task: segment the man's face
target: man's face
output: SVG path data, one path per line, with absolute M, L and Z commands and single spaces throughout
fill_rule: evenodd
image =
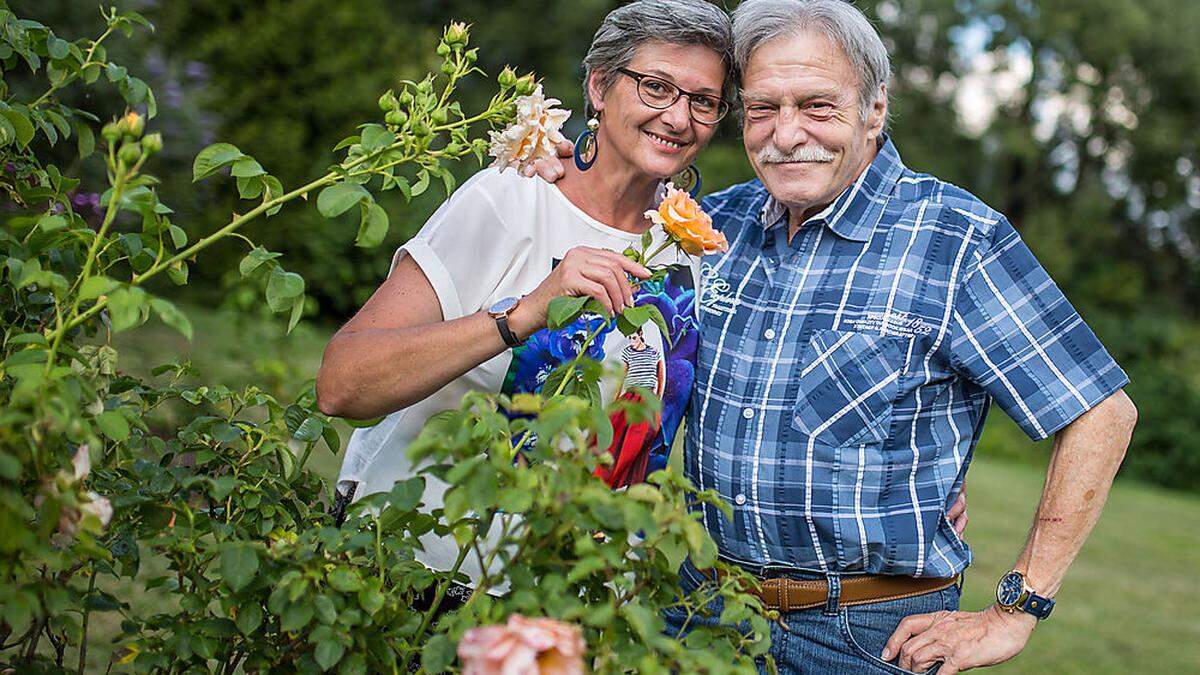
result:
M 873 159 L 886 114 L 886 96 L 880 96 L 864 123 L 860 112 L 859 79 L 842 50 L 824 35 L 812 31 L 779 38 L 760 46 L 752 55 L 743 78 L 743 96 L 745 109 L 744 142 L 750 162 L 769 192 L 796 216 L 806 219 L 828 205 L 857 178 Z

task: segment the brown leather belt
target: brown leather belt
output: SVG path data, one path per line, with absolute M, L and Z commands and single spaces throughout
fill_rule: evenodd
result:
M 903 599 L 941 590 L 958 583 L 959 578 L 921 578 L 892 575 L 861 575 L 840 578 L 839 605 L 857 605 Z M 828 593 L 828 583 L 825 579 L 799 580 L 782 577 L 758 579 L 759 589 L 747 588 L 743 590 L 759 597 L 768 608 L 785 612 L 820 607 L 826 605 Z

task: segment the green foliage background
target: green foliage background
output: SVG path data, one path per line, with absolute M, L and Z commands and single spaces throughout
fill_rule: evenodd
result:
M 1200 491 L 1200 321 L 1196 309 L 1200 294 L 1197 239 L 1200 234 L 1200 158 L 1193 130 L 1200 119 L 1200 48 L 1193 31 L 1200 23 L 1200 4 L 1186 0 L 862 0 L 894 51 L 893 135 L 909 165 L 965 186 L 1011 217 L 1042 261 L 1131 376 L 1130 392 L 1142 416 L 1123 474 L 1194 492 Z M 418 75 L 437 65 L 421 50 L 451 17 L 473 23 L 485 70 L 496 73 L 507 62 L 545 77 L 547 92 L 580 110 L 579 63 L 599 19 L 619 3 L 606 1 L 362 0 L 334 3 L 321 0 L 267 0 L 262 2 L 147 0 L 125 3 L 154 21 L 158 33 L 114 47 L 114 59 L 142 64 L 159 99 L 160 127 L 172 140 L 157 173 L 171 178 L 160 192 L 192 234 L 210 231 L 232 210 L 237 196 L 228 182 L 188 190 L 186 168 L 196 150 L 216 138 L 233 142 L 290 185 L 330 164 L 326 150 L 375 108 L 374 96 L 399 74 Z M 435 193 L 411 203 L 383 201 L 395 226 L 384 246 L 370 251 L 353 247 L 354 224 L 325 221 L 308 210 L 260 226 L 250 235 L 285 257 L 306 278 L 308 318 L 332 324 L 350 315 L 383 278 L 393 247 L 416 231 L 441 198 Z M 985 126 L 966 127 L 953 102 L 983 58 L 1031 64 Z M 193 301 L 261 311 L 234 272 L 241 251 L 232 245 L 214 251 L 187 291 Z M 751 177 L 732 120 L 700 160 L 709 190 Z M 65 34 L 85 34 L 95 12 L 71 0 L 24 0 L 11 3 L 15 12 L 56 26 Z M 1003 420 L 989 430 L 984 452 L 1037 457 L 1041 454 Z M 1084 125 L 1056 113 L 1066 99 L 1092 112 Z M 463 103 L 479 103 L 485 92 L 466 90 Z M 92 106 L 120 112 L 116 98 Z M 571 131 L 583 126 L 576 114 Z

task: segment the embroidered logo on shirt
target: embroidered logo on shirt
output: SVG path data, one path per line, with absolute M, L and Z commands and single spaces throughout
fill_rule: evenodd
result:
M 860 317 L 845 319 L 842 324 L 853 330 L 866 333 L 878 333 L 912 338 L 930 335 L 933 331 L 933 326 L 919 316 L 913 316 L 906 312 L 887 312 L 869 311 Z
M 731 286 L 728 281 L 721 277 L 716 268 L 710 263 L 702 261 L 700 269 L 700 281 L 701 285 L 700 304 L 702 310 L 714 314 L 729 314 L 734 312 L 737 302 L 731 291 Z

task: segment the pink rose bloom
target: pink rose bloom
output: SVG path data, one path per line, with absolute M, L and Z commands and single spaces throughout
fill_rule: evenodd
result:
M 584 675 L 583 656 L 586 646 L 579 628 L 546 618 L 531 619 L 518 615 L 511 615 L 506 625 L 480 627 L 469 630 L 460 641 L 457 651 L 463 665 L 463 675 Z

